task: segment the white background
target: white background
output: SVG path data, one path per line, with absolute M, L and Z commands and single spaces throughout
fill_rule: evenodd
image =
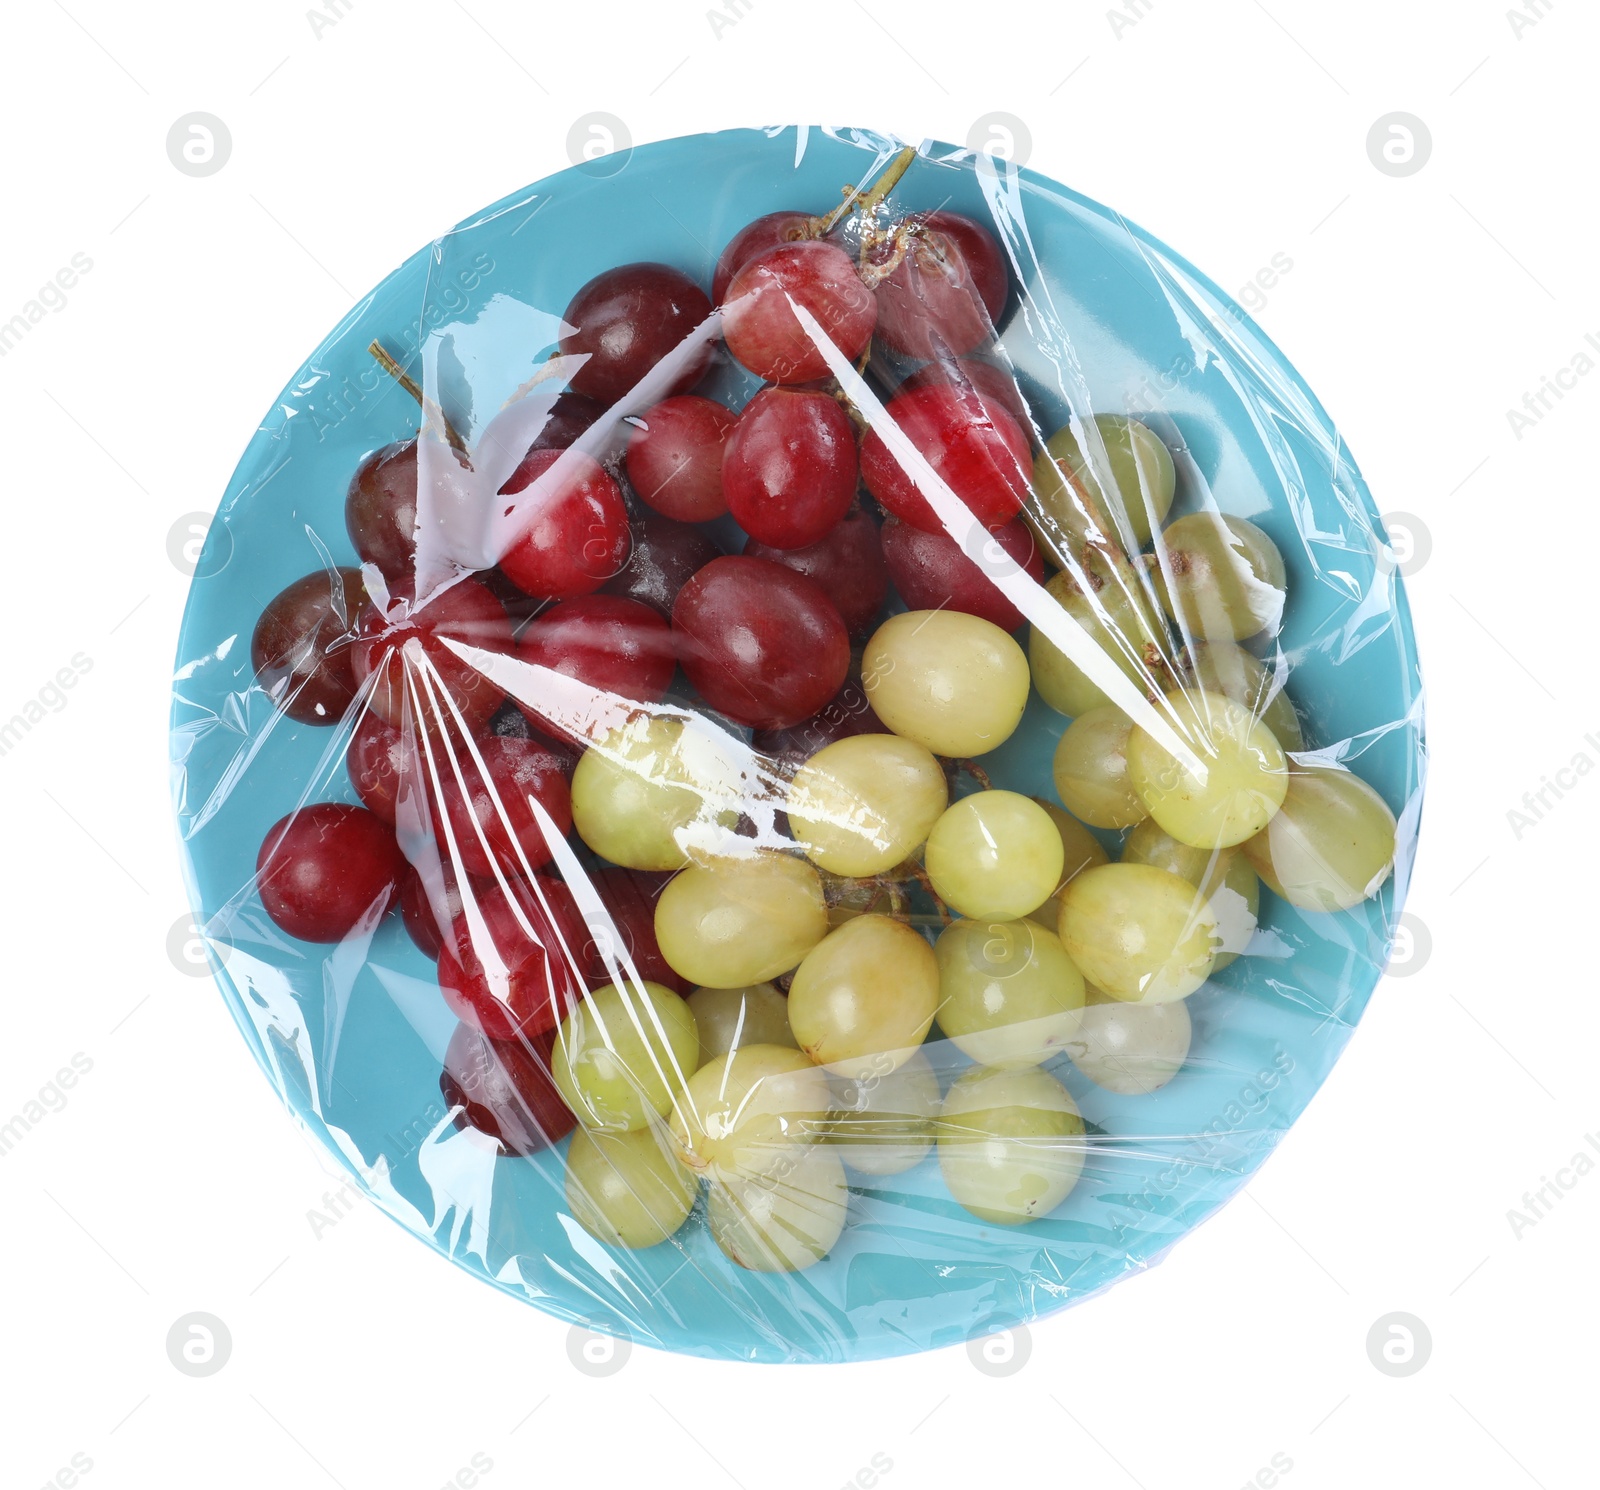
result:
M 0 321 L 80 252 L 94 268 L 0 363 L 9 592 L 0 717 L 21 708 L 78 652 L 93 671 L 0 762 L 8 933 L 0 1119 L 18 1111 L 77 1052 L 93 1070 L 4 1157 L 7 1374 L 0 1479 L 30 1490 L 83 1454 L 90 1486 L 440 1487 L 485 1455 L 485 1482 L 833 1489 L 884 1455 L 887 1487 L 1030 1483 L 1232 1490 L 1284 1456 L 1288 1487 L 1592 1485 L 1597 1176 L 1517 1236 L 1506 1215 L 1600 1130 L 1594 938 L 1600 776 L 1588 776 L 1518 839 L 1506 814 L 1600 732 L 1591 665 L 1597 376 L 1517 438 L 1506 414 L 1600 330 L 1594 269 L 1595 13 L 1563 0 L 1517 30 L 1502 1 L 1132 0 L 1119 31 L 1101 0 L 942 7 L 931 0 L 741 0 L 718 34 L 702 0 L 546 8 L 501 1 L 342 4 L 319 32 L 299 0 L 237 0 L 210 8 L 70 0 L 9 10 L 1 110 L 10 182 L 0 261 Z M 568 1362 L 567 1328 L 476 1283 L 364 1206 L 316 1239 L 306 1218 L 334 1183 L 258 1072 L 210 983 L 175 969 L 166 941 L 184 906 L 165 777 L 170 662 L 188 580 L 166 556 L 173 522 L 214 508 L 245 440 L 285 378 L 350 304 L 419 244 L 491 199 L 566 165 L 568 127 L 593 109 L 620 116 L 637 142 L 735 124 L 836 120 L 957 141 L 994 109 L 1027 122 L 1034 167 L 1124 211 L 1232 289 L 1282 253 L 1293 261 L 1258 316 L 1334 413 L 1383 510 L 1420 516 L 1433 552 L 1409 583 L 1426 674 L 1433 767 L 1411 908 L 1431 934 L 1431 957 L 1383 984 L 1338 1071 L 1247 1192 L 1151 1273 L 1033 1329 L 1030 1362 L 1006 1380 L 984 1376 L 961 1350 L 847 1368 L 740 1368 L 635 1351 L 620 1373 L 597 1381 Z M 193 1309 L 223 1318 L 234 1343 L 223 1371 L 193 1380 L 168 1364 L 167 1328 Z M 194 180 L 167 160 L 168 126 L 194 109 L 224 118 L 234 141 L 225 169 Z M 1392 109 L 1420 116 L 1434 142 L 1424 170 L 1394 179 L 1368 160 L 1367 129 Z M 1375 1319 L 1400 1309 L 1427 1323 L 1432 1356 L 1403 1380 L 1375 1369 L 1364 1342 Z

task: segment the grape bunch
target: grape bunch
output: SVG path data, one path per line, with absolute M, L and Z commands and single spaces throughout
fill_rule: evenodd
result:
M 707 290 L 674 266 L 611 267 L 579 289 L 563 315 L 562 393 L 504 481 L 427 405 L 417 437 L 368 455 L 351 477 L 344 514 L 356 564 L 307 574 L 266 605 L 252 641 L 256 681 L 290 721 L 342 728 L 354 802 L 304 802 L 267 832 L 255 877 L 265 912 L 290 937 L 321 943 L 370 938 L 397 906 L 459 1023 L 440 1080 L 457 1122 L 524 1156 L 566 1140 L 566 1203 L 577 1224 L 613 1247 L 650 1248 L 674 1235 L 700 1203 L 715 1244 L 746 1269 L 796 1271 L 828 1255 L 850 1219 L 850 1176 L 893 1177 L 934 1156 L 952 1200 L 984 1224 L 1016 1226 L 1053 1214 L 1080 1179 L 1091 1140 L 1076 1102 L 1048 1067 L 1067 1059 L 1094 1085 L 1122 1097 L 1154 1094 L 1185 1065 L 1193 1032 L 1185 1001 L 1253 945 L 1263 888 L 1306 913 L 1339 914 L 1378 892 L 1395 859 L 1396 819 L 1372 787 L 1307 741 L 1280 643 L 1288 596 L 1285 559 L 1261 527 L 1209 505 L 1177 517 L 1178 463 L 1151 425 L 1125 416 L 1079 414 L 1047 436 L 994 335 L 1013 293 L 1005 253 L 983 225 L 948 211 L 898 212 L 888 202 L 891 175 L 828 213 L 778 211 L 745 226 L 724 249 Z M 1035 697 L 1058 717 L 1053 802 L 994 785 L 980 759 L 1006 744 Z M 737 410 L 698 389 L 727 358 L 757 387 Z

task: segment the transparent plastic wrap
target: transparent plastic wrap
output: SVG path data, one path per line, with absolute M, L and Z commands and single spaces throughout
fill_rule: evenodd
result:
M 458 1264 L 560 1318 L 676 1351 L 758 1361 L 867 1359 L 961 1342 L 1051 1313 L 1149 1265 L 1245 1184 L 1330 1071 L 1389 957 L 1415 847 L 1425 760 L 1420 675 L 1394 557 L 1338 432 L 1294 372 L 1227 296 L 1121 217 L 1003 160 L 856 131 L 791 129 L 707 134 L 586 163 L 505 200 L 428 246 L 359 303 L 291 381 L 249 445 L 202 550 L 179 646 L 172 731 L 175 806 L 195 915 L 231 1011 L 289 1108 L 381 1208 Z

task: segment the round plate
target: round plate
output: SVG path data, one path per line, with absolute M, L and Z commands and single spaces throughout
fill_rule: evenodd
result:
M 247 642 L 262 606 L 292 579 L 329 562 L 355 563 L 342 521 L 346 482 L 366 451 L 416 432 L 418 410 L 367 353 L 376 337 L 414 371 L 426 360 L 452 418 L 479 431 L 551 350 L 570 295 L 600 269 L 642 258 L 670 262 L 709 285 L 716 252 L 747 220 L 782 207 L 826 211 L 844 186 L 880 171 L 902 142 L 867 132 L 811 129 L 725 132 L 666 141 L 577 166 L 503 200 L 413 256 L 357 305 L 291 379 L 247 447 L 204 545 L 182 626 L 173 712 L 174 795 L 193 904 L 231 1012 L 290 1108 L 383 1209 L 461 1266 L 558 1317 L 693 1355 L 771 1361 L 865 1359 L 948 1345 L 1044 1316 L 1146 1267 L 1244 1185 L 1325 1079 L 1384 968 L 1414 849 L 1424 765 L 1421 689 L 1408 610 L 1369 495 L 1333 424 L 1286 360 L 1209 280 L 1122 217 L 1034 173 L 929 142 L 893 194 L 907 208 L 947 207 L 992 225 L 1013 255 L 1013 291 L 1001 334 L 1047 434 L 1068 410 L 1140 413 L 1175 450 L 1179 513 L 1208 488 L 1221 508 L 1265 527 L 1286 558 L 1291 598 L 1283 639 L 1309 738 L 1381 792 L 1402 824 L 1396 873 L 1376 899 L 1338 917 L 1300 912 L 1265 893 L 1258 943 L 1190 1000 L 1194 1055 L 1175 1081 L 1153 1096 L 1120 1099 L 1089 1084 L 1064 1060 L 1051 1067 L 1079 1101 L 1096 1145 L 1082 1182 L 1053 1216 L 1018 1229 L 982 1226 L 949 1199 L 932 1159 L 893 1180 L 856 1181 L 846 1235 L 822 1264 L 793 1277 L 745 1273 L 720 1256 L 698 1212 L 675 1240 L 640 1254 L 612 1252 L 564 1215 L 560 1150 L 532 1160 L 499 1158 L 482 1137 L 453 1128 L 438 1089 L 441 1057 L 453 1026 L 429 964 L 392 916 L 369 943 L 328 949 L 289 941 L 266 919 L 252 886 L 255 853 L 268 826 L 305 800 L 355 800 L 342 765 L 344 733 L 280 719 L 252 678 Z M 1017 735 L 984 761 L 997 784 L 1053 798 L 1049 757 L 1065 722 L 1035 698 Z M 755 386 L 734 367 L 718 374 L 730 398 Z

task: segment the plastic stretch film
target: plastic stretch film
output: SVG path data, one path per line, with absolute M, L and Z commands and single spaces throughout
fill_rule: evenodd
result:
M 460 1265 L 558 1317 L 676 1351 L 769 1362 L 854 1360 L 950 1345 L 1051 1313 L 1149 1265 L 1245 1184 L 1330 1071 L 1387 962 L 1415 848 L 1425 764 L 1421 683 L 1394 556 L 1338 432 L 1294 372 L 1226 295 L 1123 218 L 1007 161 L 850 130 L 777 129 L 677 139 L 578 166 L 499 203 L 425 248 L 359 303 L 291 380 L 248 446 L 201 553 L 179 645 L 172 732 L 175 806 L 195 915 L 232 1014 L 290 1109 L 380 1208 Z

